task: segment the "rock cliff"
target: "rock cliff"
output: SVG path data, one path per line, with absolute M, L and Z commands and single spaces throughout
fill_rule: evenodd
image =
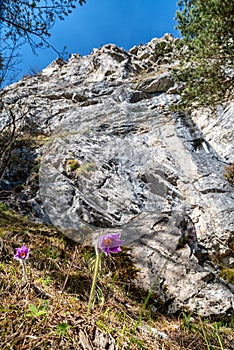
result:
M 33 219 L 49 222 L 63 229 L 65 234 L 79 243 L 92 244 L 98 234 L 109 231 L 121 232 L 126 244 L 132 247 L 133 260 L 140 269 L 138 282 L 146 288 L 151 287 L 157 291 L 168 312 L 175 312 L 185 307 L 192 311 L 199 311 L 201 315 L 211 315 L 230 314 L 233 310 L 233 286 L 225 281 L 220 274 L 221 267 L 234 268 L 234 214 L 234 191 L 224 176 L 224 167 L 234 161 L 233 135 L 234 131 L 233 115 L 234 107 L 232 103 L 216 112 L 195 110 L 190 114 L 172 112 L 171 107 L 179 102 L 178 89 L 172 78 L 171 69 L 178 64 L 177 58 L 178 54 L 173 48 L 176 39 L 166 34 L 162 39 L 154 39 L 147 44 L 132 48 L 129 52 L 110 44 L 94 50 L 90 55 L 83 57 L 75 53 L 67 62 L 58 59 L 36 76 L 26 76 L 20 81 L 4 89 L 1 93 L 1 126 L 3 134 L 13 135 L 14 145 L 9 153 L 2 145 L 2 171 L 0 200 L 24 214 L 29 214 Z M 159 50 L 162 46 L 167 49 L 164 54 Z

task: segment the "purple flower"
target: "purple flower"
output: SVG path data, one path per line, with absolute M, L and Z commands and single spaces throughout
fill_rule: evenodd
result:
M 116 253 L 121 251 L 120 245 L 121 247 L 124 243 L 124 240 L 120 240 L 120 234 L 109 233 L 111 234 L 107 234 L 101 237 L 99 241 L 99 248 L 107 255 L 111 253 Z
M 22 261 L 20 260 L 24 260 L 28 259 L 29 253 L 29 247 L 28 249 L 24 243 L 21 248 L 19 247 L 20 248 L 16 248 L 16 253 L 14 257 L 16 259 Z

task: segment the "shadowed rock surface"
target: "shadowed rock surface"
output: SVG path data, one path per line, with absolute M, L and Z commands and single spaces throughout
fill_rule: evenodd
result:
M 164 41 L 173 47 L 175 40 L 169 34 L 160 39 L 153 39 L 150 43 L 133 48 L 128 52 L 113 45 L 107 45 L 84 57 L 72 55 L 68 62 L 58 59 L 36 76 L 26 78 L 2 90 L 2 128 L 15 115 L 20 132 L 17 139 L 30 137 L 36 140 L 33 146 L 17 144 L 12 152 L 16 160 L 8 164 L 2 178 L 0 199 L 24 214 L 29 214 L 36 220 L 49 222 L 63 229 L 66 235 L 80 243 L 91 244 L 97 235 L 106 232 L 121 232 L 126 244 L 131 246 L 134 261 L 140 268 L 138 283 L 146 288 L 155 287 L 168 312 L 175 312 L 186 306 L 191 311 L 198 310 L 201 315 L 231 314 L 233 310 L 233 287 L 220 278 L 217 264 L 234 268 L 234 214 L 234 190 L 224 178 L 224 166 L 234 161 L 233 136 L 233 104 L 214 113 L 196 110 L 190 115 L 171 112 L 169 107 L 180 100 L 170 72 L 177 63 L 175 51 L 161 57 L 157 51 L 157 42 Z M 39 181 L 32 164 L 35 159 L 40 163 Z M 22 186 L 17 192 L 16 186 Z

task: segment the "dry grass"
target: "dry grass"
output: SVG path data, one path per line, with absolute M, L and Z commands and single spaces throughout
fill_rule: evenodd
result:
M 234 186 L 234 163 L 230 164 L 229 166 L 227 166 L 224 168 L 225 170 L 224 176 L 228 182 L 229 182 L 231 186 Z
M 102 267 L 97 286 L 95 304 L 91 314 L 87 316 L 87 307 L 91 285 L 95 255 L 93 248 L 78 246 L 53 227 L 37 225 L 7 209 L 4 205 L 0 205 L 0 348 L 4 350 L 70 349 L 152 349 L 179 350 L 232 349 L 233 331 L 230 323 L 214 322 L 191 317 L 185 314 L 175 317 L 170 317 L 163 314 L 163 306 L 157 299 L 155 295 L 149 300 L 148 308 L 143 312 L 142 323 L 138 322 L 147 292 L 136 287 L 134 283 L 137 272 L 130 259 L 130 252 L 126 249 L 121 253 L 102 259 Z M 23 243 L 30 247 L 30 255 L 27 264 L 28 284 L 23 287 L 21 282 L 22 272 L 20 264 L 13 258 L 16 248 Z

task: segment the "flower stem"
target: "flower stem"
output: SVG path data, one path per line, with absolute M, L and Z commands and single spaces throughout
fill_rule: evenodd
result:
M 26 264 L 25 260 L 22 260 L 22 268 L 23 270 L 22 283 L 24 286 L 27 282 L 27 277 L 26 268 Z
M 95 269 L 93 277 L 92 285 L 89 299 L 88 308 L 88 314 L 89 314 L 91 310 L 93 305 L 93 301 L 95 290 L 97 280 L 99 269 L 100 262 L 101 258 L 101 256 L 100 251 L 99 253 L 97 249 L 96 254 Z

